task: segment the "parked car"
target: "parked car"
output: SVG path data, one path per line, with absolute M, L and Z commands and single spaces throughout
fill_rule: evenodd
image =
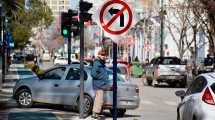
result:
M 68 64 L 68 59 L 64 57 L 58 57 L 54 60 L 54 64 L 57 65 L 63 65 Z
M 181 59 L 180 59 L 176 57 L 159 57 L 152 59 L 150 63 L 146 68 L 146 76 L 147 84 L 149 85 L 153 85 L 153 82 L 158 84 L 163 82 L 167 83 L 172 86 L 176 86 L 179 83 L 181 87 L 185 87 L 187 83 L 186 80 L 186 65 L 182 63 Z
M 199 75 L 194 81 L 193 79 L 193 81 L 186 91 L 186 93 L 184 90 L 180 90 L 175 92 L 176 96 L 182 97 L 181 98 L 182 101 L 179 104 L 177 108 L 177 120 L 215 120 L 215 113 L 214 115 L 215 107 L 215 79 L 215 73 L 207 73 Z
M 123 76 L 123 80 L 124 78 L 127 82 L 129 77 L 128 70 L 128 69 L 126 65 L 122 64 L 117 64 L 117 74 L 119 74 L 122 78 Z M 113 70 L 113 66 L 114 65 L 110 64 L 106 66 L 108 67 L 108 68 L 112 70 Z
M 50 61 L 51 59 L 50 53 L 47 51 L 46 51 L 43 53 L 42 60 L 46 61 Z
M 79 108 L 80 83 L 80 64 L 73 64 L 69 65 L 65 65 L 57 66 L 48 70 L 41 76 L 32 78 L 19 80 L 16 84 L 13 90 L 13 96 L 17 102 L 20 107 L 30 107 L 36 102 L 55 104 L 64 105 L 68 105 L 72 106 L 77 109 Z M 123 116 L 127 109 L 134 109 L 138 108 L 140 100 L 139 95 L 139 90 L 138 86 L 130 83 L 125 82 L 119 75 L 117 78 L 118 87 L 117 92 L 117 103 L 118 115 Z M 88 115 L 92 110 L 93 105 L 93 101 L 95 94 L 92 84 L 91 69 L 93 68 L 90 66 L 85 66 L 84 71 L 84 88 L 85 94 L 84 92 L 85 105 L 84 111 Z M 112 91 L 105 91 L 104 96 L 104 103 L 103 108 L 112 110 Z M 112 71 L 108 69 L 109 79 L 108 81 L 110 86 L 112 86 Z

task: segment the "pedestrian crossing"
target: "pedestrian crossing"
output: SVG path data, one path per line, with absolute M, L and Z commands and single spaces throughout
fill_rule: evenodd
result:
M 143 106 L 148 105 L 153 106 L 162 105 L 169 106 L 173 106 L 174 107 L 178 105 L 178 101 L 173 101 L 165 100 L 157 102 L 148 100 L 143 100 L 139 103 Z

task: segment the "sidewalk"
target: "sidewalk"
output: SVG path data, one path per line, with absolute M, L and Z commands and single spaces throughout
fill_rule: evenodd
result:
M 16 81 L 18 81 L 18 80 L 31 77 L 36 76 L 30 69 L 26 69 L 23 64 L 11 64 L 8 73 L 5 77 L 5 81 L 2 86 L 2 90 L 0 92 L 0 103 L 1 107 L 9 105 L 8 103 L 15 103 L 13 99 L 12 98 L 13 88 L 15 85 Z

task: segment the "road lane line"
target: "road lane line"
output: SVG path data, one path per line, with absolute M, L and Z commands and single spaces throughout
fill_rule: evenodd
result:
M 165 104 L 172 106 L 177 106 L 177 102 L 173 101 L 164 101 Z
M 156 104 L 151 101 L 146 100 L 142 100 L 141 103 L 141 104 L 148 105 L 154 105 Z

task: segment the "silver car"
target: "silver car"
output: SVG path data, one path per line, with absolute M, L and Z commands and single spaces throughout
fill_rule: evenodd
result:
M 188 88 L 186 92 L 182 90 L 176 92 L 175 94 L 180 97 L 181 97 L 182 100 L 181 103 L 179 103 L 177 110 L 177 120 L 215 120 L 215 96 L 215 73 L 209 73 L 205 74 L 202 74 L 195 79 Z
M 38 77 L 31 78 L 18 81 L 15 86 L 13 92 L 13 96 L 16 100 L 19 106 L 24 107 L 31 107 L 35 102 L 55 104 L 64 105 L 69 105 L 73 106 L 78 109 L 79 104 L 80 86 L 80 64 L 74 64 L 72 65 L 65 65 L 57 66 L 48 70 L 42 75 Z M 126 83 L 122 78 L 118 76 L 117 80 L 118 85 L 117 94 L 117 101 L 118 115 L 123 116 L 127 109 L 134 109 L 138 108 L 140 99 L 139 96 L 139 90 L 138 86 L 130 83 Z M 92 109 L 95 92 L 92 85 L 91 68 L 90 66 L 85 66 L 84 71 L 84 76 L 85 82 L 84 80 L 85 104 L 84 109 L 86 114 L 90 113 Z M 104 103 L 103 108 L 112 110 L 112 91 L 105 91 L 104 96 Z M 108 70 L 110 86 L 112 85 L 112 71 Z
M 128 73 L 127 66 L 123 64 L 117 64 L 117 74 L 119 74 L 122 78 L 123 76 L 123 80 L 124 78 L 127 82 L 128 81 L 129 75 Z M 113 70 L 113 65 L 111 64 L 106 66 L 108 67 L 108 68 L 112 70 Z

